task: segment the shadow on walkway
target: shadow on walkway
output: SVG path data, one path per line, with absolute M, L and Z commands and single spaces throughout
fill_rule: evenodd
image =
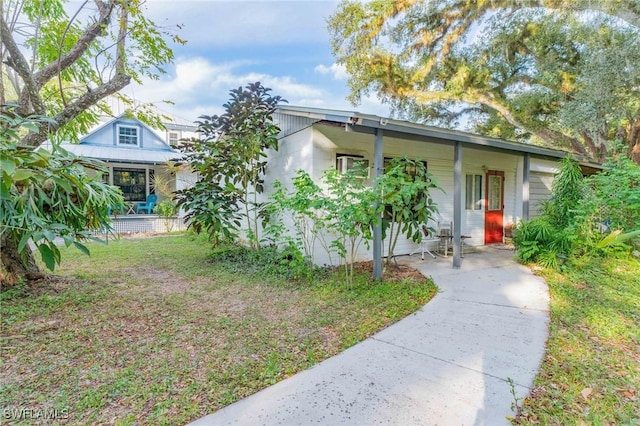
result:
M 193 426 L 237 424 L 242 425 L 370 424 L 423 425 L 509 425 L 506 416 L 514 414 L 511 408 L 513 402 L 511 380 L 518 399 L 529 393 L 543 356 L 548 330 L 548 291 L 544 281 L 513 260 L 513 251 L 487 248 L 481 252 L 466 255 L 459 270 L 451 269 L 451 257 L 421 260 L 417 257 L 405 258 L 400 263 L 409 264 L 434 279 L 440 291 L 429 303 L 415 313 L 338 355 L 294 376 L 192 423 Z

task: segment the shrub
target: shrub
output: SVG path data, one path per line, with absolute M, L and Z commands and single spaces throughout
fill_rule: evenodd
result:
M 177 213 L 177 207 L 175 203 L 170 199 L 165 199 L 158 204 L 155 208 L 156 214 L 163 218 L 166 233 L 167 232 L 171 232 L 173 228 L 173 218 Z
M 640 192 L 640 167 L 626 158 L 618 158 L 607 163 L 609 168 L 602 172 L 586 179 L 582 177 L 577 163 L 569 159 L 564 159 L 560 171 L 553 182 L 551 199 L 544 205 L 542 216 L 529 221 L 523 221 L 515 228 L 513 241 L 517 249 L 517 257 L 524 262 L 538 262 L 543 266 L 556 269 L 565 258 L 580 256 L 610 256 L 629 251 L 629 247 L 623 245 L 640 235 Z

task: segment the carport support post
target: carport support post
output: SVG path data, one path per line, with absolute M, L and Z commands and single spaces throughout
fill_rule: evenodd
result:
M 522 216 L 523 220 L 529 220 L 529 211 L 530 189 L 530 154 L 525 152 L 523 160 L 523 184 L 522 191 L 523 209 Z
M 382 279 L 382 220 L 381 215 L 377 218 L 377 222 L 374 226 L 373 233 L 373 278 L 376 280 Z M 383 173 L 383 129 L 375 129 L 375 134 L 373 168 L 373 177 L 374 181 Z
M 462 167 L 462 147 L 460 141 L 456 141 L 454 149 L 454 195 L 453 206 L 454 210 L 453 219 L 453 268 L 458 270 L 461 266 L 461 240 L 462 200 L 462 187 L 461 183 Z

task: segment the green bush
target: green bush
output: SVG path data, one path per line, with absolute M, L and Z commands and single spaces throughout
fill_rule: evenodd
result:
M 593 197 L 590 201 L 591 209 L 612 229 L 620 229 L 628 232 L 640 228 L 640 166 L 624 156 L 620 156 L 605 163 L 607 169 L 588 178 L 587 184 L 593 192 Z
M 567 158 L 562 161 L 561 169 L 554 180 L 551 199 L 544 204 L 542 216 L 529 221 L 523 221 L 515 227 L 513 240 L 518 252 L 516 257 L 523 262 L 538 262 L 543 266 L 555 269 L 567 259 L 582 256 L 613 256 L 629 252 L 629 246 L 624 245 L 640 234 L 640 167 L 626 158 L 618 158 L 607 163 L 608 168 L 604 171 L 587 178 L 583 178 L 577 163 Z
M 298 281 L 302 280 L 309 281 L 321 273 L 322 269 L 312 264 L 306 256 L 293 244 L 284 245 L 281 249 L 273 246 L 251 249 L 245 246 L 233 244 L 221 245 L 216 248 L 210 260 L 232 273 L 241 272 L 256 276 Z

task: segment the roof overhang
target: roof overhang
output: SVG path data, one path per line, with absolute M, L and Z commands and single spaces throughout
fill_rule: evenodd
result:
M 183 155 L 178 152 L 170 150 L 146 150 L 108 146 L 63 143 L 60 147 L 78 156 L 88 158 L 92 158 L 107 162 L 157 165 L 166 164 L 171 161 L 176 161 L 182 159 Z
M 425 125 L 406 121 L 355 112 L 291 106 L 278 106 L 279 112 L 290 115 L 311 118 L 317 120 L 315 124 L 320 125 L 333 126 L 340 125 L 344 127 L 345 131 L 368 134 L 375 134 L 378 129 L 382 130 L 384 135 L 395 138 L 450 145 L 460 142 L 465 147 L 469 147 L 497 152 L 504 152 L 514 154 L 528 154 L 533 157 L 554 160 L 561 159 L 569 155 L 584 168 L 599 170 L 603 169 L 602 165 L 591 161 L 583 157 L 560 150 L 484 136 L 471 133 Z

